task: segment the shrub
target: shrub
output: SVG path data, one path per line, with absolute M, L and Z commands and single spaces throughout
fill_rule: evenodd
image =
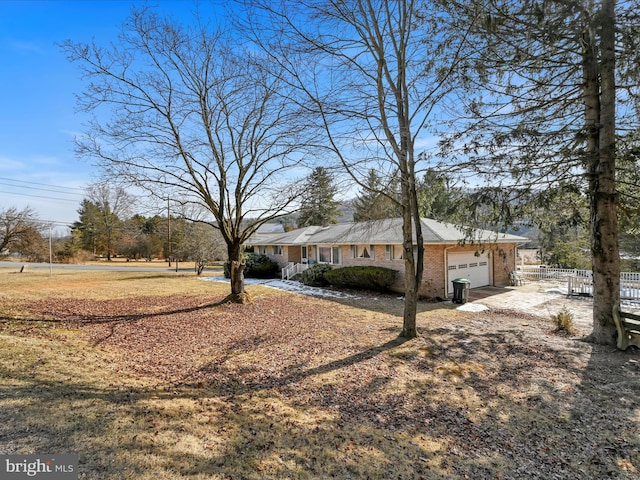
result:
M 315 264 L 303 272 L 301 276 L 301 282 L 306 285 L 319 287 L 329 285 L 325 278 L 325 276 L 328 272 L 333 271 L 331 265 L 327 264 Z
M 352 266 L 334 269 L 325 275 L 326 281 L 335 286 L 370 290 L 383 291 L 388 290 L 395 280 L 398 271 L 392 269 L 374 266 Z
M 245 266 L 244 273 L 245 278 L 273 278 L 277 276 L 280 269 L 278 264 L 267 256 L 262 254 L 246 253 L 244 256 L 246 264 Z M 224 275 L 226 278 L 230 278 L 230 273 L 229 262 L 224 262 Z
M 280 269 L 278 264 L 267 256 L 262 254 L 249 253 L 246 256 L 245 276 L 252 278 L 273 278 L 277 276 Z
M 565 332 L 569 334 L 574 334 L 576 331 L 573 324 L 573 314 L 564 306 L 558 314 L 550 316 L 556 326 L 556 331 L 561 332 Z

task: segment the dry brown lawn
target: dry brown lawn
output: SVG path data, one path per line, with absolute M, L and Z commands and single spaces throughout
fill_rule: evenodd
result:
M 393 295 L 366 295 L 358 299 L 340 301 L 307 297 L 261 287 L 250 287 L 252 305 L 218 304 L 228 294 L 226 284 L 199 281 L 193 274 L 82 272 L 29 272 L 23 275 L 0 269 L 0 453 L 77 453 L 80 458 L 80 478 L 85 479 L 453 479 L 561 479 L 640 478 L 640 354 L 587 344 L 576 338 L 556 334 L 549 319 L 510 312 L 463 313 L 446 304 L 420 304 L 420 338 L 405 342 L 397 338 L 401 325 L 402 302 Z

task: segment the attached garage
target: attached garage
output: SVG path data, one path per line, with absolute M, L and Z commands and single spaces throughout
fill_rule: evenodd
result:
M 472 288 L 490 285 L 490 265 L 487 253 L 476 256 L 475 252 L 460 252 L 456 253 L 449 253 L 448 258 L 448 287 L 449 293 L 453 292 L 453 286 L 451 281 L 457 278 L 464 278 L 470 280 L 470 288 Z

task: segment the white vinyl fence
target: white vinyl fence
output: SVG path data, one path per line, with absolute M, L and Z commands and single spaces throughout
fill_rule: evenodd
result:
M 526 280 L 554 280 L 563 282 L 567 282 L 567 290 L 569 295 L 588 296 L 593 296 L 593 291 L 592 274 L 591 270 L 567 269 L 563 269 L 533 266 L 517 266 L 517 274 Z M 636 302 L 640 302 L 640 273 L 636 272 L 621 272 L 620 279 L 620 295 L 622 300 L 630 300 Z

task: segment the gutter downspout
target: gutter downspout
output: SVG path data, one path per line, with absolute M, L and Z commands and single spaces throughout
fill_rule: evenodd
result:
M 453 246 L 449 246 L 444 248 L 443 254 L 444 284 L 444 298 L 448 298 L 448 286 L 449 280 L 448 257 L 447 250 L 448 250 L 454 247 Z

